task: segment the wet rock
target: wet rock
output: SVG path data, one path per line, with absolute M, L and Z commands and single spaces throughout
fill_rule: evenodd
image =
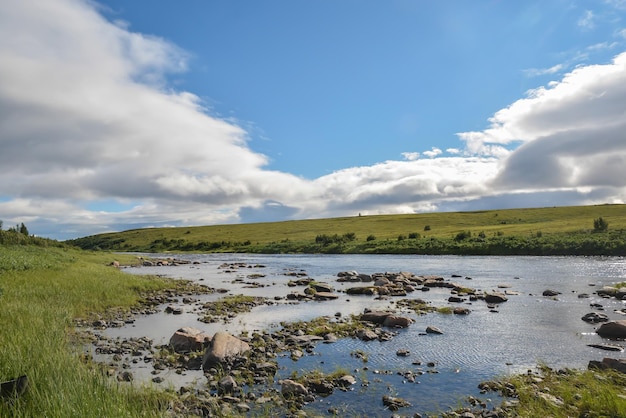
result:
M 202 368 L 206 370 L 218 365 L 228 363 L 233 359 L 249 351 L 250 347 L 247 343 L 233 336 L 226 332 L 216 332 L 204 353 Z
M 581 318 L 584 322 L 594 323 L 607 322 L 609 319 L 607 315 L 602 313 L 593 312 L 589 313 L 588 313 Z
M 406 349 L 399 349 L 398 351 L 397 349 L 396 355 L 402 357 L 406 357 L 410 355 L 410 351 Z
M 428 326 L 426 329 L 426 333 L 433 334 L 443 334 L 443 331 L 438 328 L 439 327 L 433 326 Z
M 392 411 L 396 411 L 401 408 L 404 407 L 408 407 L 412 405 L 407 401 L 401 398 L 397 397 L 393 397 L 388 395 L 384 395 L 382 399 L 383 405 L 388 408 Z
M 618 290 L 617 288 L 609 286 L 604 286 L 604 287 L 600 289 L 596 292 L 599 296 L 608 297 L 614 297 L 616 294 Z
M 307 382 L 308 388 L 313 392 L 320 395 L 328 395 L 333 392 L 335 387 L 333 383 L 322 379 L 312 379 Z
M 461 307 L 457 307 L 453 309 L 453 314 L 458 315 L 467 315 L 471 312 L 470 309 Z
M 319 282 L 315 282 L 317 283 L 311 283 L 310 286 L 315 289 L 316 292 L 327 292 L 331 293 L 335 290 L 333 288 L 330 284 Z
M 562 293 L 554 290 L 548 289 L 543 291 L 542 295 L 546 297 L 553 297 L 561 294 Z
M 186 353 L 192 351 L 198 351 L 204 349 L 205 345 L 211 341 L 211 336 L 198 329 L 191 327 L 183 327 L 176 331 L 169 340 L 170 347 L 177 353 Z
M 588 344 L 589 347 L 596 348 L 608 351 L 622 351 L 624 350 L 622 346 L 617 345 L 605 344 Z
M 354 287 L 346 289 L 346 293 L 350 295 L 370 295 L 368 296 L 375 295 L 377 292 L 377 288 L 372 286 L 367 286 L 365 287 Z
M 356 384 L 356 378 L 350 375 L 344 375 L 336 380 L 335 382 L 337 386 L 341 387 L 346 388 L 352 385 Z
M 502 303 L 508 301 L 508 299 L 503 293 L 499 292 L 491 292 L 493 293 L 489 293 L 485 294 L 484 298 L 485 302 L 489 304 L 493 304 Z
M 596 333 L 600 336 L 604 338 L 615 339 L 626 338 L 626 320 L 617 320 L 604 323 L 597 329 Z

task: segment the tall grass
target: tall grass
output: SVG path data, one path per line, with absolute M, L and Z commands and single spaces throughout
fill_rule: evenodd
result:
M 149 417 L 163 415 L 167 401 L 167 395 L 148 390 L 139 391 L 135 388 L 114 383 L 97 370 L 80 360 L 81 348 L 70 346 L 74 318 L 116 306 L 128 307 L 137 302 L 137 289 L 161 288 L 168 284 L 164 280 L 125 275 L 114 268 L 105 266 L 112 256 L 106 254 L 91 255 L 65 249 L 18 246 L 0 246 L 0 368 L 0 381 L 26 374 L 30 384 L 27 394 L 13 402 L 0 402 L 0 417 Z

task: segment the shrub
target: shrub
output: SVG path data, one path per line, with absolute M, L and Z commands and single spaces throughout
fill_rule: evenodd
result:
M 594 219 L 594 231 L 596 232 L 600 232 L 607 231 L 608 229 L 608 222 L 606 222 L 602 217 L 598 217 L 600 218 Z
M 376 240 L 376 237 L 373 235 L 368 235 L 366 239 L 366 241 L 371 241 Z
M 457 234 L 454 239 L 454 241 L 459 242 L 471 237 L 471 231 L 462 231 L 458 233 Z
M 431 226 L 430 225 L 426 225 L 425 227 L 424 225 L 424 231 L 429 231 L 431 230 Z
M 414 233 L 410 233 L 408 236 L 409 239 L 418 239 L 420 238 L 420 234 L 419 233 L 413 232 Z
M 406 239 L 406 236 L 401 234 L 400 234 L 397 239 L 398 241 L 402 241 Z

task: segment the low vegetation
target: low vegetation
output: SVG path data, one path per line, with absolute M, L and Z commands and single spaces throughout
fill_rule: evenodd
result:
M 102 253 L 96 254 L 64 248 L 16 245 L 10 246 L 0 245 L 0 330 L 0 380 L 6 380 L 27 374 L 30 384 L 27 395 L 12 402 L 0 402 L 0 417 L 79 417 L 88 416 L 111 417 L 145 417 L 164 416 L 171 396 L 165 393 L 119 386 L 95 368 L 81 360 L 80 349 L 71 345 L 73 337 L 73 319 L 95 312 L 103 312 L 114 307 L 129 308 L 139 301 L 141 292 L 169 287 L 169 281 L 161 278 L 145 278 L 123 274 L 115 268 L 106 265 L 113 261 L 109 254 Z
M 184 252 L 308 253 L 340 254 L 344 253 L 403 254 L 524 255 L 623 255 L 626 251 L 626 205 L 601 205 L 569 207 L 501 210 L 403 215 L 385 215 L 246 224 L 176 228 L 155 228 L 96 235 L 66 242 L 84 249 L 153 252 L 179 251 Z

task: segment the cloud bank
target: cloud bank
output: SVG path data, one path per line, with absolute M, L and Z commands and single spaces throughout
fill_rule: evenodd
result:
M 305 179 L 286 173 L 267 169 L 268 157 L 253 151 L 246 131 L 235 123 L 213 116 L 194 93 L 172 89 L 167 78 L 188 68 L 187 54 L 164 39 L 135 33 L 104 18 L 90 1 L 66 0 L 43 2 L 32 0 L 6 0 L 0 16 L 0 217 L 8 225 L 24 221 L 32 232 L 61 239 L 139 227 L 197 225 L 369 214 L 508 207 L 623 202 L 626 198 L 626 53 L 618 54 L 610 64 L 578 67 L 560 80 L 538 89 L 493 115 L 486 130 L 457 134 L 466 148 L 452 149 L 406 150 L 401 161 L 386 161 L 370 166 L 347 168 L 316 179 Z

